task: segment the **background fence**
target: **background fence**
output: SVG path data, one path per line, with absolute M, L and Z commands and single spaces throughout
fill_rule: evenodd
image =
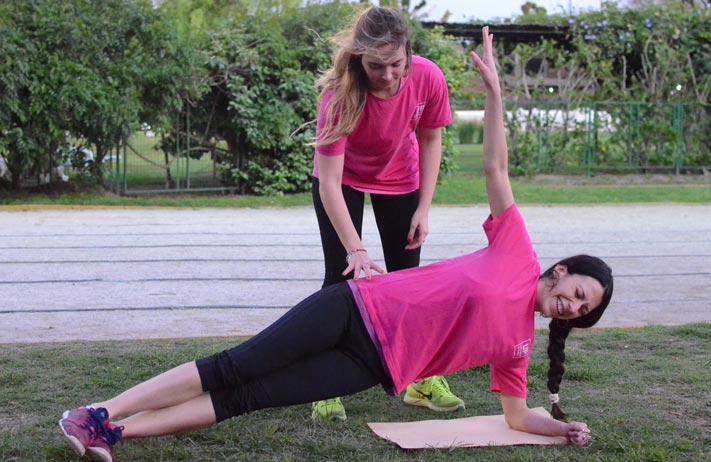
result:
M 514 174 L 556 173 L 561 174 L 592 174 L 596 172 L 625 173 L 700 173 L 711 168 L 711 105 L 684 103 L 592 102 L 575 104 L 549 101 L 537 102 L 505 102 L 505 115 L 510 154 L 510 166 Z M 481 142 L 484 102 L 477 102 L 468 106 L 467 111 L 459 111 L 458 131 L 471 138 L 473 142 Z
M 510 154 L 510 167 L 512 174 L 552 173 L 556 174 L 633 173 L 655 173 L 696 174 L 711 170 L 711 106 L 686 103 L 590 102 L 577 104 L 546 101 L 542 102 L 505 102 L 505 115 Z M 217 156 L 214 148 L 191 144 L 189 113 L 182 112 L 176 119 L 177 136 L 157 136 L 147 127 L 123 141 L 114 154 L 105 159 L 105 176 L 108 188 L 120 194 L 163 193 L 211 191 L 233 191 L 221 183 Z M 484 101 L 458 105 L 456 129 L 461 143 L 481 143 Z
M 106 184 L 113 192 L 126 195 L 148 193 L 213 192 L 229 192 L 231 188 L 223 186 L 220 180 L 217 156 L 214 150 L 194 144 L 191 136 L 189 112 L 182 112 L 176 117 L 175 132 L 161 136 L 153 132 L 150 127 L 145 126 L 128 138 L 121 141 L 115 153 L 106 160 Z

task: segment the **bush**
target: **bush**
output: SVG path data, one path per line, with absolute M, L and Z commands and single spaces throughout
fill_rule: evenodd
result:
M 456 122 L 455 127 L 456 133 L 460 144 L 481 144 L 483 141 L 483 124 L 480 124 L 472 122 Z

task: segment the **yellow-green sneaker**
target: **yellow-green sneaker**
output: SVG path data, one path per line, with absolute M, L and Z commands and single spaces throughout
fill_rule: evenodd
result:
M 435 411 L 446 412 L 464 410 L 465 406 L 463 401 L 452 393 L 448 384 L 445 378 L 440 376 L 434 376 L 409 385 L 406 390 L 404 397 L 404 402 L 409 405 L 425 407 Z
M 341 398 L 333 398 L 312 403 L 312 420 L 338 420 L 343 421 L 347 418 L 345 409 L 340 399 Z

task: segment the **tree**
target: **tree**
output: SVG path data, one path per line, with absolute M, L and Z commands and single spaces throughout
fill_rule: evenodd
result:
M 0 10 L 2 20 L 3 54 L 5 58 L 2 71 L 2 92 L 0 92 L 0 106 L 2 114 L 0 118 L 0 147 L 4 150 L 13 188 L 18 188 L 25 172 L 41 163 L 45 154 L 50 155 L 58 146 L 67 122 L 62 116 L 55 95 L 58 77 L 56 70 L 58 64 L 56 59 L 52 60 L 43 41 L 28 40 L 28 35 L 44 35 L 44 31 L 38 31 L 37 22 L 45 18 L 33 18 L 34 10 L 42 6 L 40 2 L 6 2 Z
M 316 75 L 330 65 L 330 48 L 327 37 L 346 23 L 353 13 L 353 5 L 336 3 L 301 7 L 295 2 L 273 2 L 244 17 L 227 15 L 227 19 L 205 18 L 214 28 L 204 35 L 201 29 L 193 31 L 206 45 L 201 54 L 207 78 L 204 94 L 190 105 L 192 156 L 197 157 L 209 152 L 219 160 L 222 183 L 239 188 L 240 192 L 265 194 L 303 191 L 310 186 L 313 152 L 313 147 L 309 145 L 314 135 L 313 127 L 308 123 L 314 120 L 318 93 L 315 84 Z M 174 147 L 169 140 L 164 149 L 172 152 Z
M 337 2 L 302 6 L 285 2 L 277 2 L 266 9 L 257 9 L 254 14 L 232 16 L 224 9 L 217 8 L 228 20 L 220 21 L 213 17 L 204 18 L 214 29 L 205 35 L 202 28 L 185 27 L 207 44 L 203 54 L 209 79 L 207 92 L 190 107 L 192 156 L 198 157 L 209 151 L 221 162 L 221 177 L 225 184 L 235 186 L 243 193 L 287 193 L 307 190 L 310 186 L 313 154 L 313 141 L 318 91 L 315 85 L 316 76 L 330 66 L 331 52 L 329 37 L 349 23 L 357 6 Z M 461 50 L 439 30 L 435 32 L 425 31 L 414 21 L 416 51 L 436 61 L 444 71 L 454 96 L 459 86 L 459 73 L 465 69 L 466 60 Z M 453 150 L 451 136 L 445 135 L 443 170 L 449 169 Z M 194 10 L 196 2 L 182 2 L 183 7 Z M 171 153 L 175 146 L 169 142 L 164 147 Z
M 527 1 L 526 3 L 522 4 L 520 8 L 524 16 L 544 16 L 548 13 L 545 8 L 537 5 L 537 4 L 531 1 Z
M 14 58 L 4 64 L 0 102 L 3 114 L 0 118 L 0 144 L 5 149 L 15 188 L 19 186 L 19 181 L 29 170 L 41 168 L 51 172 L 58 160 L 57 153 L 68 144 L 77 142 L 91 144 L 96 152 L 94 174 L 100 182 L 102 173 L 101 163 L 106 154 L 144 118 L 159 120 L 168 112 L 174 112 L 181 102 L 181 95 L 190 89 L 182 66 L 189 65 L 190 61 L 161 17 L 148 1 L 134 0 L 107 0 L 100 2 L 85 0 L 68 0 L 60 2 L 49 0 L 8 0 L 2 5 L 3 51 Z
M 537 56 L 548 61 L 552 73 L 557 73 L 560 81 L 555 90 L 555 100 L 568 106 L 586 101 L 589 118 L 585 121 L 589 129 L 599 122 L 589 108 L 594 101 L 597 108 L 605 107 L 616 126 L 602 138 L 609 144 L 598 150 L 600 141 L 590 130 L 579 135 L 588 136 L 591 132 L 594 140 L 579 140 L 588 150 L 593 143 L 600 160 L 612 163 L 615 150 L 619 164 L 628 165 L 635 161 L 642 172 L 650 166 L 677 164 L 682 151 L 687 162 L 696 165 L 705 165 L 709 163 L 711 140 L 708 116 L 711 86 L 711 12 L 707 9 L 692 10 L 678 5 L 661 8 L 620 9 L 615 4 L 605 3 L 599 11 L 586 12 L 570 18 L 552 17 L 551 21 L 558 24 L 567 22 L 569 34 L 565 44 L 546 43 L 516 48 L 520 56 Z M 542 80 L 536 76 L 520 86 L 527 99 L 535 101 L 549 100 L 546 86 L 536 84 Z M 572 140 L 563 134 L 556 140 L 566 144 Z M 574 151 L 556 146 L 556 152 Z M 527 149 L 532 143 L 522 142 L 520 146 Z M 524 72 L 521 79 L 528 79 Z M 537 151 L 542 143 L 536 143 Z
M 447 81 L 450 99 L 451 103 L 459 99 L 460 92 L 467 67 L 468 59 L 461 45 L 450 37 L 445 36 L 442 27 L 437 27 L 431 30 L 425 30 L 418 21 L 412 19 L 411 24 L 413 32 L 413 53 L 421 55 L 435 62 L 442 71 Z M 443 128 L 442 140 L 443 146 L 441 172 L 450 172 L 455 168 L 453 159 L 455 154 L 454 141 L 451 127 Z
M 32 159 L 32 154 L 36 151 L 36 147 L 32 145 L 32 140 L 25 137 L 23 128 L 28 120 L 28 109 L 23 103 L 22 93 L 29 83 L 30 64 L 27 49 L 33 44 L 26 44 L 20 32 L 12 20 L 10 4 L 1 4 L 0 9 L 0 34 L 3 38 L 0 42 L 0 55 L 5 59 L 0 59 L 0 156 L 4 156 L 10 175 L 13 188 L 19 188 L 23 172 L 28 169 Z
M 680 6 L 692 10 L 699 8 L 709 8 L 711 4 L 708 0 L 628 0 L 622 4 L 625 6 L 634 9 L 643 9 L 655 6 L 678 7 Z

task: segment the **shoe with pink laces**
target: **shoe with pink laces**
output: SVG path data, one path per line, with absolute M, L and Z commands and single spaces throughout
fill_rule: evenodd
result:
M 95 409 L 91 407 L 81 407 L 76 409 L 65 411 L 59 423 L 60 428 L 73 449 L 80 456 L 84 456 L 87 451 L 98 435 L 104 431 L 104 422 L 108 420 L 108 411 L 104 408 Z
M 94 440 L 92 441 L 87 449 L 87 453 L 92 460 L 107 462 L 113 462 L 113 446 L 122 439 L 123 426 L 115 426 L 107 420 L 103 423 L 103 427 Z

